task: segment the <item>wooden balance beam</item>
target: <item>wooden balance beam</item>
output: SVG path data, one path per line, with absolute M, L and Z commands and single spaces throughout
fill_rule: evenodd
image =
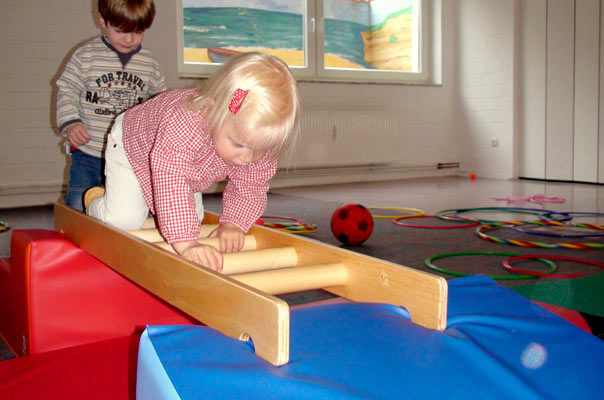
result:
M 243 340 L 253 339 L 256 354 L 274 365 L 287 364 L 289 357 L 289 308 L 286 302 L 272 295 L 320 288 L 353 301 L 385 303 L 406 307 L 413 322 L 428 328 L 442 330 L 446 329 L 447 297 L 447 281 L 441 277 L 329 245 L 307 238 L 260 226 L 253 226 L 246 236 L 246 247 L 242 252 L 225 254 L 222 274 L 189 261 L 173 252 L 168 244 L 162 241 L 154 243 L 141 239 L 141 231 L 126 232 L 112 227 L 73 209 L 57 203 L 54 208 L 55 227 L 75 244 L 124 276 L 207 325 L 229 336 Z M 207 235 L 218 222 L 218 215 L 206 211 L 201 231 Z M 145 226 L 143 235 L 158 234 L 150 220 Z M 217 246 L 216 240 L 201 237 L 200 241 Z

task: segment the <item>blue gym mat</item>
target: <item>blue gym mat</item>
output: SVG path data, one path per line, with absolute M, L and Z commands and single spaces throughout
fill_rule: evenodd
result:
M 359 303 L 328 304 L 292 310 L 290 324 L 290 363 L 276 368 L 253 354 L 253 343 L 235 340 L 207 327 L 197 326 L 149 326 L 141 337 L 137 376 L 137 399 L 217 399 L 234 398 L 257 399 L 384 399 L 403 398 L 488 399 L 600 398 L 604 392 L 604 342 L 512 291 L 483 276 L 470 276 L 449 281 L 448 328 L 443 332 L 426 329 L 411 322 L 405 309 L 391 305 Z

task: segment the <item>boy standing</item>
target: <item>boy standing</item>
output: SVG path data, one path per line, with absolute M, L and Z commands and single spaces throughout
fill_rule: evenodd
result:
M 152 24 L 155 14 L 154 0 L 98 0 L 98 18 L 105 35 L 88 41 L 76 50 L 57 81 L 57 124 L 60 131 L 67 139 L 66 147 L 71 156 L 71 165 L 68 187 L 64 202 L 69 206 L 83 211 L 83 194 L 88 188 L 101 185 L 104 173 L 102 165 L 102 159 L 107 135 L 116 116 L 127 109 L 166 89 L 165 80 L 158 63 L 149 51 L 140 47 L 145 32 Z

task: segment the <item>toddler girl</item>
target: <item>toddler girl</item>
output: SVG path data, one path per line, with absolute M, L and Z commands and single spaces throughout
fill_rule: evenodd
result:
M 202 89 L 183 89 L 164 92 L 118 116 L 107 141 L 105 191 L 94 188 L 86 193 L 85 201 L 88 214 L 122 229 L 140 229 L 150 210 L 156 217 L 161 234 L 177 253 L 195 262 L 217 271 L 222 271 L 222 252 L 239 251 L 243 245 L 244 235 L 265 210 L 270 179 L 276 174 L 278 157 L 288 149 L 298 132 L 300 103 L 297 84 L 286 64 L 277 58 L 263 53 L 251 52 L 235 56 L 212 77 Z M 228 181 L 223 193 L 223 205 L 218 228 L 208 236 L 219 238 L 220 250 L 197 242 L 203 211 L 200 192 L 226 177 Z

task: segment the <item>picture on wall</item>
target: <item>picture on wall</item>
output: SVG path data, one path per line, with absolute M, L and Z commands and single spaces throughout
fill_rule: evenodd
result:
M 183 0 L 184 63 L 222 63 L 232 55 L 242 52 L 258 50 L 278 56 L 292 66 L 304 66 L 304 31 L 303 27 L 304 1 L 239 0 Z
M 407 71 L 413 71 L 414 9 L 414 0 L 323 0 L 324 30 L 324 64 L 326 68 L 350 68 Z M 342 59 L 352 65 L 342 65 Z
M 293 67 L 304 67 L 307 62 L 305 28 L 307 1 L 253 0 L 182 0 L 182 12 L 183 62 L 193 64 L 209 64 L 222 63 L 236 53 L 257 50 L 278 56 Z M 323 51 L 324 68 L 332 68 L 411 71 L 413 66 L 414 0 L 321 0 L 324 18 Z

